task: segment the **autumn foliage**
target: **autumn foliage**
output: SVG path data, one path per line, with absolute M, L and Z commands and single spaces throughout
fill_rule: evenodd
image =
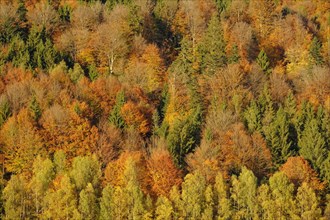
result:
M 326 0 L 138 0 L 0 0 L 0 174 L 0 219 L 246 219 L 330 219 L 330 214 L 330 126 L 330 3 Z

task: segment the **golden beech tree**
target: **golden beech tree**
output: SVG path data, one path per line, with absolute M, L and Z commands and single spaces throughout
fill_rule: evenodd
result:
M 151 190 L 154 195 L 158 196 L 162 195 L 167 196 L 174 185 L 180 186 L 182 180 L 181 175 L 182 177 L 181 171 L 176 166 L 173 161 L 170 153 L 165 149 L 160 148 L 156 148 L 151 154 L 147 161 L 147 165 L 150 184 Z
M 299 187 L 304 182 L 306 183 L 315 190 L 320 190 L 324 189 L 325 185 L 325 184 L 321 182 L 316 171 L 312 169 L 312 168 L 309 164 L 304 158 L 300 156 L 295 156 L 297 157 L 289 157 L 286 163 L 282 165 L 280 169 L 290 180 L 296 187 Z
M 64 151 L 69 159 L 71 159 L 75 156 L 80 155 L 87 155 L 96 152 L 96 147 L 97 141 L 99 137 L 97 127 L 93 126 L 88 119 L 90 112 L 85 103 L 74 102 L 70 105 L 68 110 L 60 106 L 54 106 L 44 112 L 43 116 L 41 119 L 44 130 L 42 130 L 43 135 L 45 144 L 50 152 L 54 152 L 60 149 Z
M 165 71 L 164 62 L 160 55 L 160 52 L 157 46 L 153 44 L 151 44 L 146 47 L 143 56 L 142 54 L 142 59 L 144 62 L 146 66 L 146 73 L 148 81 L 148 91 L 151 92 L 161 88 L 162 85 L 164 80 L 164 75 Z
M 4 167 L 8 172 L 19 173 L 23 172 L 24 173 L 31 174 L 32 162 L 35 158 L 36 155 L 46 153 L 43 151 L 43 147 L 41 137 L 38 135 L 36 127 L 34 127 L 32 120 L 27 109 L 22 109 L 18 114 L 13 116 L 4 124 L 0 134 L 1 138 L 1 145 L 2 150 L 5 154 L 5 158 Z
M 125 177 L 124 172 L 126 168 L 126 163 L 130 160 L 134 162 L 135 163 L 138 181 L 141 186 L 141 189 L 145 192 L 149 192 L 148 185 L 147 176 L 146 163 L 145 158 L 141 152 L 139 151 L 133 151 L 129 152 L 123 152 L 119 157 L 117 160 L 110 161 L 107 165 L 105 170 L 104 173 L 105 183 L 109 183 L 113 186 L 115 186 L 124 187 L 125 183 Z

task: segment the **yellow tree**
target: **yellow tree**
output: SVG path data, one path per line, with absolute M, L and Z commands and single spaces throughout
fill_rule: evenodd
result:
M 27 109 L 22 109 L 18 114 L 11 117 L 4 125 L 0 133 L 1 137 L 2 149 L 5 154 L 5 167 L 8 172 L 18 173 L 25 172 L 31 174 L 31 169 L 32 165 L 31 160 L 32 162 L 37 154 L 43 154 L 43 148 L 41 137 L 38 135 L 36 127 L 34 127 L 33 123 L 33 119 L 30 118 L 29 113 Z
M 160 89 L 163 83 L 164 79 L 164 71 L 165 73 L 164 66 L 164 62 L 160 55 L 160 52 L 157 46 L 153 44 L 151 44 L 146 47 L 144 52 L 142 56 L 142 60 L 143 60 L 146 66 L 146 71 L 148 82 L 148 86 L 149 92 L 155 91 L 158 89 Z

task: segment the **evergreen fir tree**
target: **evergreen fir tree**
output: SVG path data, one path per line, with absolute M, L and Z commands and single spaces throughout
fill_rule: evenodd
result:
M 232 64 L 234 63 L 238 63 L 240 59 L 239 50 L 237 45 L 236 44 L 232 46 L 232 48 L 230 56 L 229 55 L 228 63 Z
M 314 168 L 315 169 L 319 171 L 323 165 L 324 160 L 325 161 L 327 154 L 326 144 L 325 140 L 320 131 L 317 120 L 316 119 L 312 119 L 305 124 L 305 128 L 301 135 L 299 139 L 298 144 L 300 148 L 300 155 L 302 155 L 305 159 L 309 160 Z
M 270 126 L 264 126 L 263 129 L 264 134 L 269 147 L 270 147 L 272 155 L 273 160 L 276 166 L 280 166 L 282 164 L 286 161 L 288 157 L 292 155 L 291 147 L 291 143 L 292 143 L 289 138 L 289 121 L 287 116 L 282 107 L 280 107 L 276 114 L 275 118 L 273 120 L 269 125 Z
M 42 112 L 42 111 L 38 102 L 37 101 L 35 96 L 33 96 L 29 106 L 30 110 L 32 114 L 33 119 L 37 122 L 41 116 Z
M 320 65 L 324 63 L 321 53 L 322 44 L 321 43 L 316 36 L 315 36 L 312 41 L 311 45 L 310 46 L 309 53 L 311 57 L 312 61 L 312 63 L 315 63 L 316 65 Z
M 10 106 L 8 100 L 6 98 L 2 98 L 0 101 L 0 127 L 4 124 L 6 120 L 10 117 L 11 113 Z
M 125 95 L 123 90 L 117 94 L 116 101 L 116 103 L 112 110 L 108 119 L 110 123 L 117 127 L 122 129 L 125 127 L 125 123 L 121 115 L 121 109 L 125 102 Z
M 257 104 L 255 101 L 252 101 L 245 111 L 244 114 L 244 118 L 246 122 L 247 127 L 250 133 L 252 133 L 256 131 L 258 132 L 261 131 L 261 113 Z
M 259 54 L 256 60 L 257 63 L 261 68 L 264 72 L 265 74 L 269 75 L 271 70 L 270 69 L 270 63 L 268 58 L 267 55 L 263 49 L 262 49 Z
M 200 67 L 202 73 L 210 74 L 214 74 L 219 68 L 226 65 L 226 60 L 225 47 L 226 45 L 223 37 L 223 33 L 220 21 L 217 15 L 214 13 L 209 22 L 208 27 L 200 45 L 199 44 L 199 49 L 201 58 L 201 62 Z

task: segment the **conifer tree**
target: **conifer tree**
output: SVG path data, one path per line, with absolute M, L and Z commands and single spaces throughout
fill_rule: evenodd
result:
M 241 57 L 240 58 L 238 47 L 236 44 L 232 46 L 231 53 L 228 59 L 228 63 L 232 64 L 234 63 L 238 63 Z
M 252 101 L 245 111 L 244 114 L 244 118 L 246 122 L 249 132 L 252 133 L 256 131 L 257 132 L 261 131 L 261 113 L 257 104 L 255 101 Z
M 195 147 L 199 144 L 200 140 L 200 135 L 201 115 L 201 111 L 198 106 L 197 109 L 190 115 L 182 120 L 177 120 L 167 138 L 169 145 L 169 149 L 173 156 L 176 163 L 180 166 L 184 166 L 185 162 L 184 161 L 184 156 L 193 151 Z
M 305 124 L 305 128 L 302 133 L 301 136 L 298 141 L 298 145 L 300 148 L 299 152 L 305 159 L 309 160 L 314 168 L 315 169 L 319 171 L 321 168 L 326 158 L 327 154 L 326 143 L 324 138 L 320 132 L 320 131 L 317 120 L 316 119 L 312 119 Z
M 287 116 L 282 107 L 280 107 L 276 114 L 275 119 L 271 122 L 269 126 L 265 127 L 264 128 L 264 133 L 266 137 L 266 139 L 271 150 L 272 156 L 274 163 L 278 166 L 284 163 L 287 159 L 289 157 L 292 155 L 291 148 L 291 142 L 289 139 L 289 120 Z
M 225 46 L 225 42 L 223 37 L 223 33 L 220 21 L 215 12 L 211 18 L 209 22 L 208 27 L 203 38 L 201 44 L 200 42 L 199 49 L 201 58 L 200 63 L 201 61 L 200 67 L 202 73 L 210 74 L 214 74 L 219 68 L 225 66 L 226 62 Z
M 259 54 L 256 60 L 257 63 L 261 68 L 265 74 L 269 75 L 270 73 L 270 63 L 268 58 L 267 55 L 263 49 L 262 49 Z
M 32 114 L 33 119 L 37 122 L 41 116 L 42 112 L 42 111 L 38 102 L 37 101 L 35 96 L 33 96 L 29 106 L 30 110 Z
M 10 116 L 11 114 L 10 106 L 8 101 L 7 98 L 2 97 L 0 101 L 0 128 Z
M 321 53 L 322 45 L 321 43 L 316 36 L 315 36 L 312 41 L 310 46 L 309 53 L 312 60 L 311 62 L 317 64 L 315 65 L 320 65 L 324 63 L 323 58 Z
M 121 113 L 121 109 L 125 102 L 125 95 L 123 90 L 117 94 L 116 101 L 116 103 L 112 110 L 108 119 L 110 123 L 117 127 L 117 128 L 121 128 L 121 129 L 125 127 L 125 123 L 123 118 L 122 117 Z

